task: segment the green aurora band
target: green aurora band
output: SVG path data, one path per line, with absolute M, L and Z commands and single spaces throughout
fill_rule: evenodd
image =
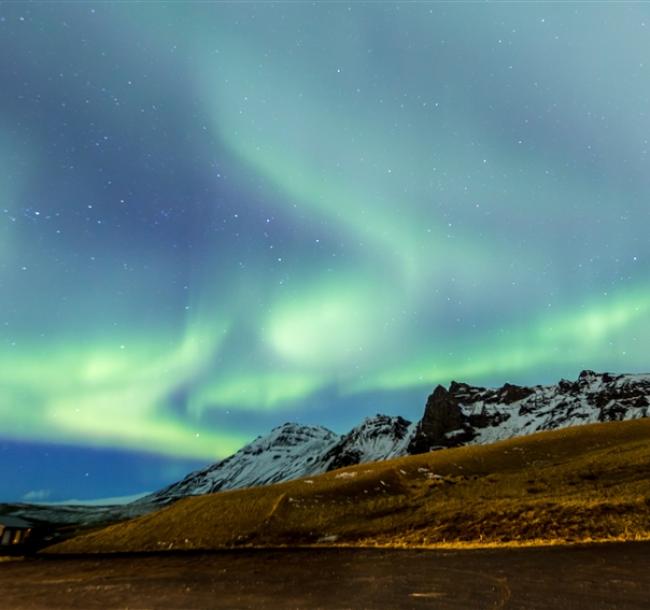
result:
M 206 191 L 225 181 L 238 200 L 227 205 L 211 194 L 193 210 L 196 235 L 172 240 L 188 261 L 153 242 L 150 229 L 105 249 L 91 272 L 81 267 L 77 232 L 70 226 L 64 247 L 31 211 L 39 198 L 24 187 L 51 163 L 38 152 L 39 141 L 14 143 L 4 122 L 0 132 L 0 234 L 0 303 L 5 313 L 0 355 L 0 420 L 5 438 L 129 449 L 208 460 L 230 454 L 260 429 L 214 423 L 213 416 L 236 412 L 249 419 L 305 415 L 317 395 L 360 406 L 358 416 L 377 393 L 422 390 L 455 379 L 476 383 L 551 381 L 554 373 L 573 375 L 583 368 L 633 370 L 648 368 L 650 285 L 647 279 L 648 184 L 637 151 L 645 146 L 631 116 L 639 117 L 634 100 L 650 95 L 650 86 L 616 77 L 621 65 L 647 46 L 629 12 L 617 18 L 631 33 L 625 45 L 614 43 L 595 6 L 587 13 L 595 34 L 562 7 L 541 5 L 507 13 L 505 8 L 420 5 L 299 6 L 290 4 L 202 5 L 151 4 L 123 7 L 111 3 L 96 10 L 103 13 L 102 42 L 120 64 L 122 39 L 133 54 L 134 83 L 114 96 L 128 101 L 100 107 L 94 120 L 131 152 L 134 167 L 73 183 L 79 207 L 74 222 L 83 223 L 109 198 L 121 230 L 134 220 L 119 217 L 129 198 L 113 194 L 114 184 L 140 181 L 138 171 L 171 175 L 190 193 L 199 174 Z M 161 107 L 177 105 L 178 125 L 155 126 L 156 137 L 182 149 L 172 163 L 159 170 L 129 137 Z M 70 54 L 64 30 L 53 31 L 51 47 L 34 28 L 27 35 L 36 49 Z M 574 55 L 548 32 L 546 17 L 581 43 Z M 35 329 L 39 302 L 54 301 L 65 294 L 50 323 Z M 103 59 L 78 56 L 80 74 L 112 73 Z M 92 20 L 87 7 L 59 6 L 75 29 Z M 594 91 L 597 70 L 631 95 Z M 267 223 L 263 240 L 249 231 L 256 213 Z M 592 125 L 614 103 L 617 111 L 605 127 Z M 195 174 L 188 170 L 182 154 L 201 160 Z M 617 51 L 607 58 L 598 41 L 605 37 Z M 192 210 L 192 196 L 169 204 Z M 60 280 L 59 259 L 74 271 Z M 202 238 L 213 225 L 230 232 Z M 126 254 L 144 261 L 137 274 Z M 166 65 L 150 64 L 149 57 L 165 56 Z M 182 307 L 170 304 L 180 294 L 188 296 Z M 78 99 L 90 94 L 79 84 Z M 173 74 L 184 74 L 177 88 Z

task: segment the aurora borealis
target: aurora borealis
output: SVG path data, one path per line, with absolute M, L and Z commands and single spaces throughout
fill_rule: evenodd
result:
M 456 379 L 478 384 L 549 383 L 585 369 L 646 372 L 650 337 L 650 7 L 644 4 L 574 3 L 225 3 L 0 2 L 0 453 L 5 484 L 0 500 L 88 498 L 124 495 L 154 488 L 227 454 L 285 420 L 322 424 L 341 432 L 377 410 L 417 418 L 432 386 Z

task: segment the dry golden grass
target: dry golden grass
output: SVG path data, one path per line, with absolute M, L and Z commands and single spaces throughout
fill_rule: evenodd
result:
M 352 467 L 321 475 L 266 487 L 238 490 L 185 499 L 156 513 L 69 540 L 46 551 L 51 552 L 117 552 L 220 548 L 238 546 L 271 546 L 315 544 L 417 546 L 468 546 L 504 544 L 549 544 L 650 538 L 650 419 L 627 422 L 590 425 L 537 434 L 485 446 L 466 447 Z

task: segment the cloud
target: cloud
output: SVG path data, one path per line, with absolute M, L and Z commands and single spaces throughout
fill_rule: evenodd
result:
M 38 490 L 32 490 L 23 495 L 23 501 L 34 502 L 43 501 L 50 497 L 52 491 L 48 489 L 40 489 Z
M 130 495 L 83 500 L 81 499 L 70 499 L 62 501 L 52 502 L 47 502 L 48 505 L 73 505 L 96 506 L 104 506 L 128 504 L 128 503 L 133 502 L 151 493 L 150 491 Z

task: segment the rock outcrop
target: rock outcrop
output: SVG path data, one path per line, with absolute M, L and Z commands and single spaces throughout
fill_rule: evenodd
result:
M 473 438 L 472 428 L 468 424 L 468 418 L 464 415 L 459 402 L 455 395 L 439 384 L 434 391 L 428 398 L 423 417 L 417 425 L 413 436 L 408 446 L 408 454 L 415 454 L 424 453 L 436 449 L 445 448 L 467 443 Z

